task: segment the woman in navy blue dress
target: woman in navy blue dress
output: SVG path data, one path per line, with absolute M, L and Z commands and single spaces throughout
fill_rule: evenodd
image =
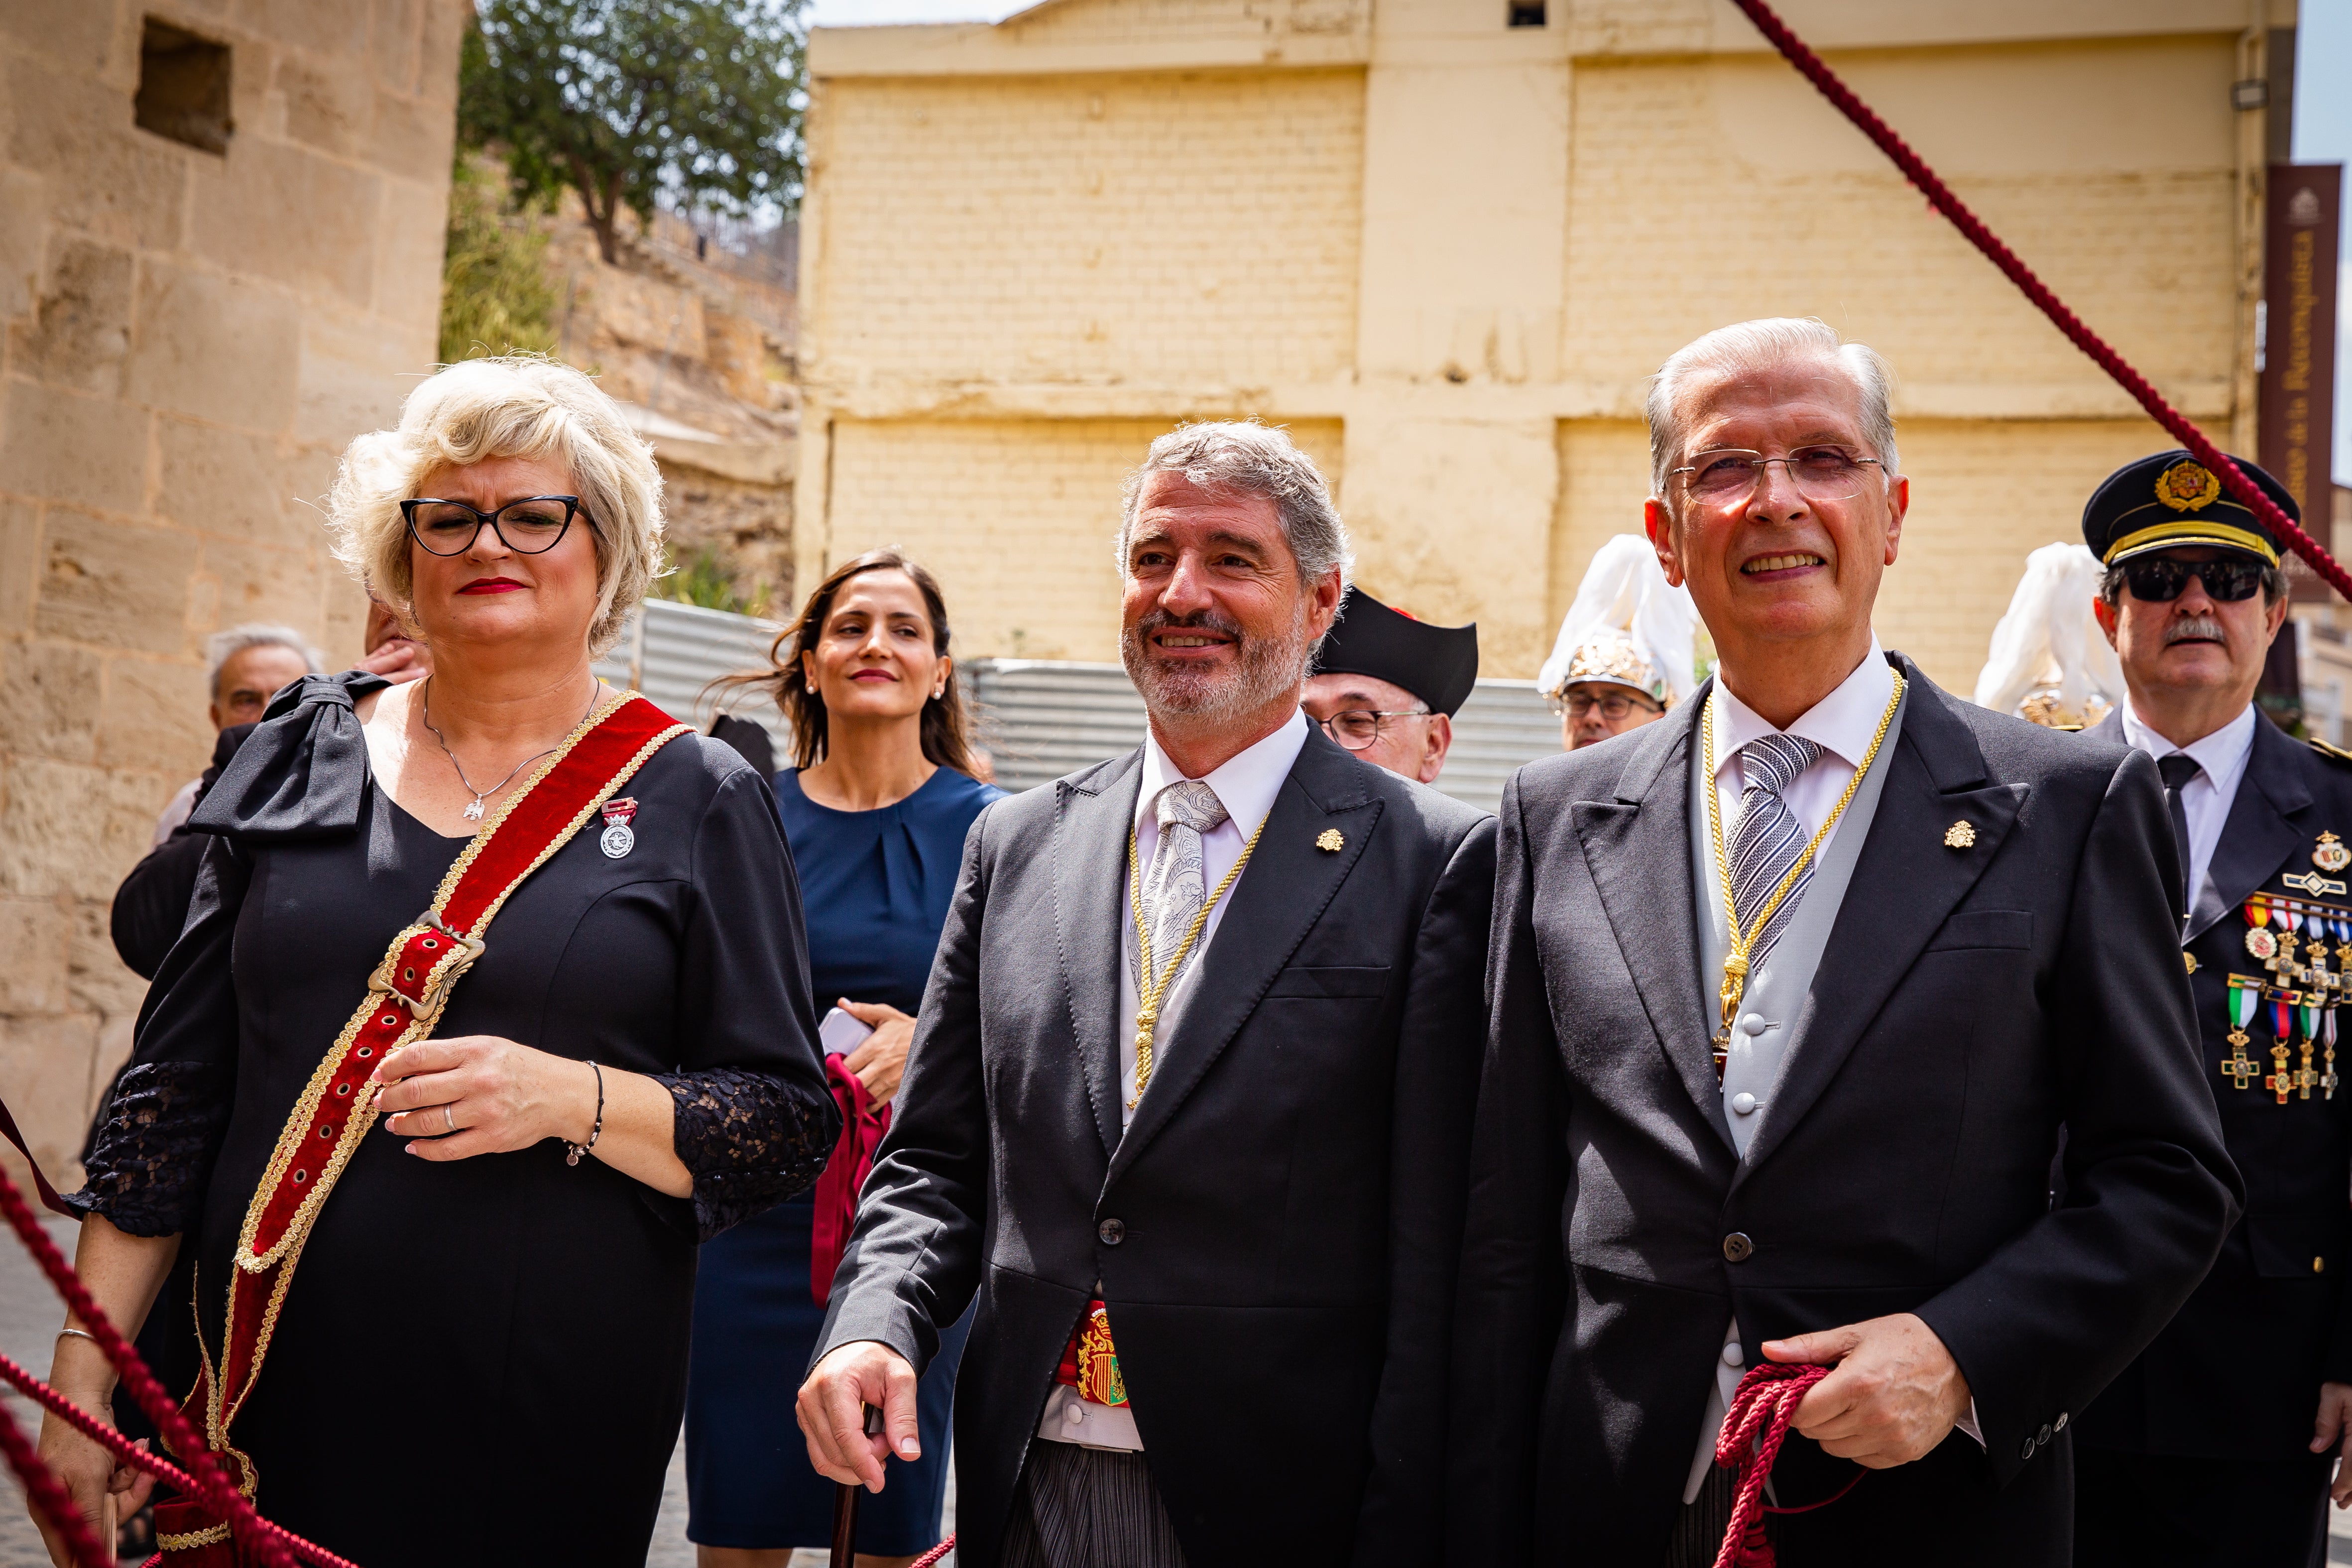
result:
M 895 1096 L 971 824 L 1001 792 L 977 779 L 950 658 L 945 607 L 931 575 L 894 552 L 879 550 L 841 565 L 812 595 L 798 621 L 777 640 L 775 673 L 738 679 L 771 688 L 792 725 L 798 767 L 775 775 L 775 796 L 808 912 L 811 973 L 818 1010 L 837 1006 L 872 1029 L 842 1061 L 876 1101 Z M 830 1540 L 835 1486 L 811 1468 L 793 1410 L 824 1312 L 810 1287 L 817 1205 L 805 1194 L 730 1231 L 701 1250 L 686 1426 L 690 1522 L 701 1568 L 782 1568 L 793 1547 L 821 1547 Z M 902 1565 L 940 1540 L 953 1386 L 969 1319 L 946 1335 L 919 1387 L 922 1458 L 891 1461 L 888 1486 L 861 1502 L 856 1560 L 861 1568 Z

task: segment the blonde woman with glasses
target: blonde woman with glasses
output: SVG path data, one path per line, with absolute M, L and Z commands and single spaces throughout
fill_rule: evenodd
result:
M 838 1131 L 814 1043 L 801 902 L 764 782 L 737 757 L 593 675 L 658 565 L 662 527 L 658 470 L 614 404 L 576 371 L 545 361 L 502 358 L 448 366 L 410 394 L 398 428 L 360 437 L 347 451 L 328 509 L 338 554 L 431 655 L 431 678 L 398 687 L 364 671 L 307 679 L 282 693 L 191 821 L 214 836 L 187 924 L 151 989 L 133 1054 L 89 1159 L 78 1267 L 117 1326 L 135 1332 L 181 1246 L 196 1248 L 195 1322 L 206 1369 L 192 1405 L 212 1449 L 278 1522 L 371 1568 L 529 1563 L 642 1565 L 682 1411 L 698 1244 L 808 1184 Z M 149 1483 L 53 1420 L 41 1447 L 95 1519 L 142 1503 Z M 59 1334 L 51 1381 L 80 1404 L 103 1412 L 113 1378 L 79 1323 Z M 184 1499 L 157 1508 L 166 1556 L 218 1543 L 221 1522 Z

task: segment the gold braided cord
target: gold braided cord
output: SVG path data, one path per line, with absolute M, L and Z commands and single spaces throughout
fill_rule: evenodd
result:
M 1728 1046 L 1731 1028 L 1744 991 L 1754 941 L 1761 935 L 1854 796 L 1885 741 L 1902 700 L 1906 684 L 1902 674 L 1890 667 L 1894 689 L 1870 745 L 1830 814 L 1773 890 L 1750 928 L 1743 932 L 1738 917 L 1720 816 L 1719 793 L 1714 775 L 1716 767 L 1715 721 L 1717 693 L 1712 693 L 1702 715 L 1702 741 L 1706 770 L 1704 788 L 1714 862 L 1722 896 L 1727 930 L 1727 948 L 1720 993 L 1721 1020 L 1714 1042 L 1719 1071 Z
M 1141 876 L 1138 833 L 1130 827 L 1130 910 L 1137 934 L 1139 963 L 1138 1027 L 1136 1038 L 1137 1088 L 1135 1096 L 1125 1103 L 1129 1110 L 1136 1109 L 1153 1072 L 1153 1038 L 1160 1004 L 1194 945 L 1213 910 L 1246 865 L 1265 827 L 1264 817 L 1238 857 L 1196 914 L 1177 950 L 1156 982 L 1149 933 L 1139 896 Z

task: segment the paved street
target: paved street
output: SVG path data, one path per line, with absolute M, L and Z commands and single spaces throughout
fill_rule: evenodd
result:
M 32 1260 L 0 1225 L 0 1352 L 39 1373 L 47 1371 L 56 1327 L 62 1321 L 62 1308 Z M 673 1456 L 661 1514 L 646 1568 L 692 1568 L 695 1552 L 686 1537 L 686 1498 L 682 1443 Z M 25 1511 L 14 1476 L 0 1468 L 0 1568 L 47 1568 L 48 1559 Z M 0 1401 L 28 1435 L 38 1432 L 40 1409 L 8 1389 Z M 77 1227 L 61 1218 L 46 1220 L 51 1235 L 70 1258 Z M 797 1553 L 792 1568 L 824 1568 L 825 1553 L 813 1551 Z M 948 1528 L 953 1529 L 953 1485 L 950 1485 Z

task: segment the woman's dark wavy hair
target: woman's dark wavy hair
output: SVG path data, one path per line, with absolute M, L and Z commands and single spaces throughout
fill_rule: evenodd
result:
M 776 638 L 770 650 L 771 670 L 723 677 L 715 686 L 759 688 L 767 691 L 791 724 L 795 767 L 805 770 L 824 759 L 827 751 L 828 716 L 821 692 L 810 691 L 802 668 L 800 654 L 814 648 L 842 586 L 851 579 L 874 571 L 897 571 L 910 578 L 922 595 L 931 627 L 934 654 L 944 658 L 950 652 L 950 632 L 941 590 L 933 575 L 894 547 L 867 552 L 835 568 L 810 595 L 798 617 Z M 928 699 L 920 715 L 920 745 L 926 759 L 971 776 L 975 769 L 968 715 L 952 664 L 940 697 Z

